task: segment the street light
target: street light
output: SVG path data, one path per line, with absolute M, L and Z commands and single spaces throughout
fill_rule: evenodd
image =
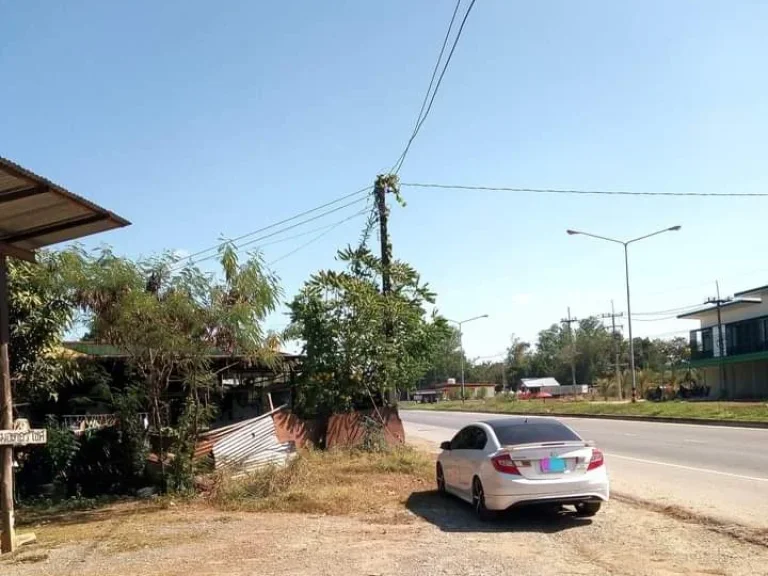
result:
M 463 332 L 462 328 L 463 324 L 476 320 L 484 318 L 488 318 L 488 314 L 484 314 L 479 316 L 474 317 L 460 321 L 445 319 L 449 322 L 457 324 L 459 328 L 460 334 L 461 367 L 461 398 L 463 403 L 465 399 L 465 385 L 464 362 L 463 336 Z
M 623 241 L 586 232 L 568 229 L 566 232 L 570 235 L 582 235 L 614 243 L 620 244 L 624 247 L 625 263 L 625 275 L 627 298 L 627 313 L 629 333 L 630 355 L 630 366 L 632 377 L 632 394 L 631 401 L 635 403 L 637 398 L 636 389 L 636 381 L 634 351 L 634 347 L 632 331 L 632 324 L 629 277 L 628 260 L 628 245 L 666 232 L 679 231 L 681 228 L 680 224 L 639 237 L 627 241 Z

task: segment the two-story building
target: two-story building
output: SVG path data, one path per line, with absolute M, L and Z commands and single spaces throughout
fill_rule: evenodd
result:
M 700 370 L 703 377 L 701 384 L 710 388 L 710 397 L 739 399 L 768 397 L 768 285 L 735 293 L 733 299 L 720 305 L 720 318 L 718 322 L 718 306 L 714 304 L 682 315 L 677 318 L 700 320 L 700 328 L 690 332 L 691 366 Z M 721 324 L 722 334 L 718 329 Z

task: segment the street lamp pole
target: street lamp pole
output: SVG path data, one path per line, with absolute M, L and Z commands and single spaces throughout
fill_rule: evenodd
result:
M 459 328 L 460 348 L 461 380 L 461 398 L 463 404 L 465 400 L 465 374 L 464 359 L 463 336 L 463 324 L 476 320 L 484 318 L 488 318 L 488 314 L 484 314 L 479 316 L 474 317 L 460 321 L 445 319 L 449 322 L 455 323 Z
M 582 235 L 622 245 L 624 249 L 625 265 L 625 276 L 627 299 L 627 314 L 629 337 L 630 368 L 632 379 L 632 384 L 631 401 L 634 403 L 637 399 L 637 393 L 635 365 L 634 345 L 632 327 L 631 302 L 628 259 L 628 245 L 666 232 L 679 231 L 682 227 L 677 225 L 626 241 L 619 240 L 586 232 L 568 229 L 566 232 L 570 235 Z

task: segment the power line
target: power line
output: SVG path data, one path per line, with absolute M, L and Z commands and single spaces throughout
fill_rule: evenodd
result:
M 685 313 L 685 312 L 701 307 L 697 304 L 695 305 L 690 305 L 681 307 L 649 312 L 633 312 L 633 318 L 636 316 L 661 316 L 669 314 Z
M 462 0 L 457 0 L 452 16 L 441 47 L 439 55 L 434 67 L 428 88 L 426 92 L 414 126 L 414 130 L 411 138 L 408 142 L 404 151 L 390 170 L 391 173 L 397 167 L 399 171 L 398 164 L 402 164 L 411 142 L 415 136 L 417 131 L 432 90 L 439 66 L 442 60 L 449 37 L 459 8 Z
M 284 254 L 268 263 L 269 266 L 273 265 L 278 262 L 296 253 L 314 243 L 334 230 L 344 223 L 367 213 L 369 208 L 367 208 L 331 225 L 327 230 L 326 230 L 294 249 Z
M 349 194 L 345 195 L 323 204 L 272 224 L 255 230 L 242 235 L 235 238 L 220 242 L 210 247 L 191 254 L 182 260 L 192 264 L 195 257 L 211 251 L 216 251 L 228 243 L 234 243 L 238 241 L 282 225 L 312 213 L 323 209 L 363 193 L 373 188 L 370 185 Z
M 265 239 L 273 237 L 303 225 L 367 200 L 367 198 L 360 198 L 353 201 L 296 223 L 259 237 L 235 246 L 235 250 L 239 252 L 245 247 L 259 242 Z M 193 260 L 191 256 L 187 258 L 174 268 L 172 270 L 178 269 L 186 265 L 196 264 L 218 257 L 217 253 Z M 217 246 L 222 246 L 233 241 L 222 242 Z M 277 224 L 263 228 L 266 230 L 277 226 Z M 295 219 L 295 217 L 287 220 L 288 221 Z
M 677 330 L 675 331 L 671 331 L 659 333 L 644 335 L 646 336 L 636 336 L 639 338 L 658 338 L 668 336 L 680 336 L 689 335 L 690 331 L 688 330 Z
M 436 96 L 460 38 L 469 15 L 477 0 L 472 0 L 463 18 L 446 60 L 428 103 L 426 109 L 420 119 L 418 120 L 413 132 L 407 143 L 403 152 L 395 165 L 394 173 L 397 174 L 401 169 L 412 143 L 418 134 L 430 112 Z M 446 41 L 452 27 L 456 13 L 462 0 L 458 0 L 446 37 Z M 445 42 L 438 61 L 438 66 L 444 50 Z
M 307 236 L 317 232 L 323 231 L 328 229 L 332 229 L 339 224 L 347 221 L 348 219 L 344 219 L 333 223 L 318 227 L 286 237 L 273 240 L 260 244 L 259 247 L 262 248 L 282 243 Z M 364 209 L 364 210 L 354 214 L 349 219 L 358 216 L 367 212 L 368 208 Z
M 607 190 L 556 189 L 536 188 L 506 187 L 437 184 L 432 183 L 400 183 L 405 187 L 465 190 L 478 191 L 493 191 L 550 194 L 595 195 L 630 196 L 665 196 L 688 197 L 768 197 L 768 193 L 753 193 L 685 192 L 650 192 Z

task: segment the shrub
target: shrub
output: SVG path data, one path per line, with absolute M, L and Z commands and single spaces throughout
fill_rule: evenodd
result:
M 47 435 L 47 443 L 43 445 L 33 446 L 21 452 L 18 457 L 20 464 L 20 469 L 17 474 L 16 481 L 20 495 L 24 497 L 34 495 L 41 491 L 42 487 L 49 484 L 54 484 L 57 490 L 66 492 L 68 484 L 71 478 L 71 465 L 76 457 L 80 447 L 78 439 L 70 431 L 61 429 L 54 418 L 49 418 L 46 425 Z

